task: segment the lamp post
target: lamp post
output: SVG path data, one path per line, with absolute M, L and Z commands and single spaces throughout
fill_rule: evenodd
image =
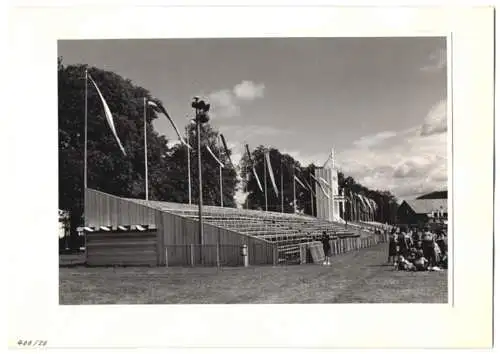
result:
M 201 246 L 203 243 L 203 224 L 202 207 L 203 205 L 202 190 L 201 149 L 201 141 L 200 136 L 201 128 L 201 124 L 206 123 L 209 121 L 208 112 L 210 108 L 210 104 L 205 103 L 204 101 L 199 99 L 199 97 L 194 97 L 191 105 L 195 110 L 195 119 L 197 130 L 197 143 L 198 165 L 199 189 L 199 242 Z

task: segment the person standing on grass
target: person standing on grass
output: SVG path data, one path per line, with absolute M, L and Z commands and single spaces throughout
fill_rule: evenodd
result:
M 396 262 L 396 258 L 398 254 L 397 247 L 397 235 L 394 229 L 393 229 L 390 235 L 389 242 L 388 259 L 388 263 L 392 264 Z
M 409 248 L 408 239 L 406 236 L 406 229 L 403 229 L 398 235 L 399 254 L 406 258 L 408 254 Z
M 423 255 L 429 262 L 429 266 L 432 267 L 436 265 L 436 259 L 435 248 L 434 243 L 435 245 L 435 240 L 434 235 L 433 235 L 428 227 L 426 227 L 425 230 L 422 241 Z
M 405 240 L 407 247 L 409 253 L 410 250 L 413 246 L 412 230 L 410 228 L 407 233 L 403 234 L 405 235 Z
M 330 243 L 330 239 L 326 231 L 323 231 L 322 239 L 321 239 L 325 256 L 325 259 L 323 263 L 325 265 L 330 265 L 330 254 L 331 248 Z

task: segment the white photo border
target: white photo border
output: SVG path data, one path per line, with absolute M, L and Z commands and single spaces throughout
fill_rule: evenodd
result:
M 12 179 L 2 211 L 15 227 L 7 228 L 9 275 L 9 347 L 16 347 L 19 339 L 48 340 L 48 348 L 166 347 L 171 348 L 197 347 L 392 348 L 490 347 L 492 341 L 493 217 L 493 10 L 488 8 L 436 8 L 226 7 L 211 8 L 86 6 L 85 7 L 19 8 L 11 11 L 9 57 L 9 118 L 2 121 L 2 131 L 12 132 L 4 142 L 9 153 L 6 164 L 13 167 L 13 173 L 2 178 Z M 453 68 L 448 91 L 448 121 L 453 133 L 449 147 L 449 168 L 450 204 L 453 266 L 449 274 L 450 304 L 248 305 L 161 305 L 59 306 L 58 259 L 56 242 L 58 198 L 57 109 L 57 39 L 121 38 L 298 37 L 451 36 L 451 46 L 446 49 Z M 418 336 L 407 325 L 395 326 L 402 313 L 419 330 Z

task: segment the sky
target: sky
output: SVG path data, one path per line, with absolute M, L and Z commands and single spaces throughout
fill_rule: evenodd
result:
M 178 127 L 182 129 L 192 116 L 191 99 L 196 95 L 207 98 L 211 105 L 211 124 L 224 135 L 233 154 L 233 161 L 239 162 L 247 142 L 252 149 L 259 145 L 274 147 L 292 156 L 305 166 L 311 163 L 323 165 L 333 147 L 335 152 L 335 163 L 339 170 L 369 188 L 390 191 L 400 199 L 412 199 L 421 194 L 447 188 L 447 88 L 446 39 L 442 37 L 386 37 L 382 38 L 326 38 L 162 39 L 96 40 L 58 41 L 58 55 L 63 57 L 63 65 L 86 64 L 114 72 L 145 88 L 162 101 Z M 168 121 L 160 116 L 154 124 L 156 130 L 174 142 L 178 139 Z M 236 199 L 241 202 L 240 192 Z

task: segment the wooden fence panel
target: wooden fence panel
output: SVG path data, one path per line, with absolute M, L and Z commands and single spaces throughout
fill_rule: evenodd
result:
M 273 257 L 272 250 L 274 245 L 264 240 L 251 237 L 229 230 L 205 223 L 203 226 L 204 235 L 203 239 L 204 245 L 211 245 L 202 250 L 199 246 L 198 227 L 198 220 L 187 218 L 161 211 L 161 221 L 157 222 L 163 236 L 162 244 L 166 246 L 166 258 L 168 258 L 168 265 L 178 265 L 190 263 L 190 259 L 186 255 L 186 249 L 184 245 L 196 244 L 195 259 L 196 264 L 209 264 L 216 263 L 216 247 L 217 243 L 225 246 L 219 249 L 219 259 L 227 264 L 240 264 L 242 261 L 239 255 L 241 246 L 245 244 L 253 250 L 249 252 L 249 264 L 273 264 Z M 165 264 L 162 258 L 162 264 Z M 156 218 L 160 217 L 159 213 Z M 182 247 L 174 247 L 178 245 Z
M 87 234 L 86 258 L 86 263 L 91 266 L 95 266 L 132 265 L 136 266 L 145 265 L 153 266 L 157 265 L 157 252 L 156 231 L 134 232 L 128 231 L 124 232 L 116 231 L 107 232 L 106 230 L 101 232 L 93 232 Z
M 144 224 L 156 224 L 155 210 L 149 207 L 131 202 L 125 199 L 121 198 L 91 189 L 86 189 L 85 216 L 85 226 L 89 226 L 93 227 L 100 226 L 110 226 Z

